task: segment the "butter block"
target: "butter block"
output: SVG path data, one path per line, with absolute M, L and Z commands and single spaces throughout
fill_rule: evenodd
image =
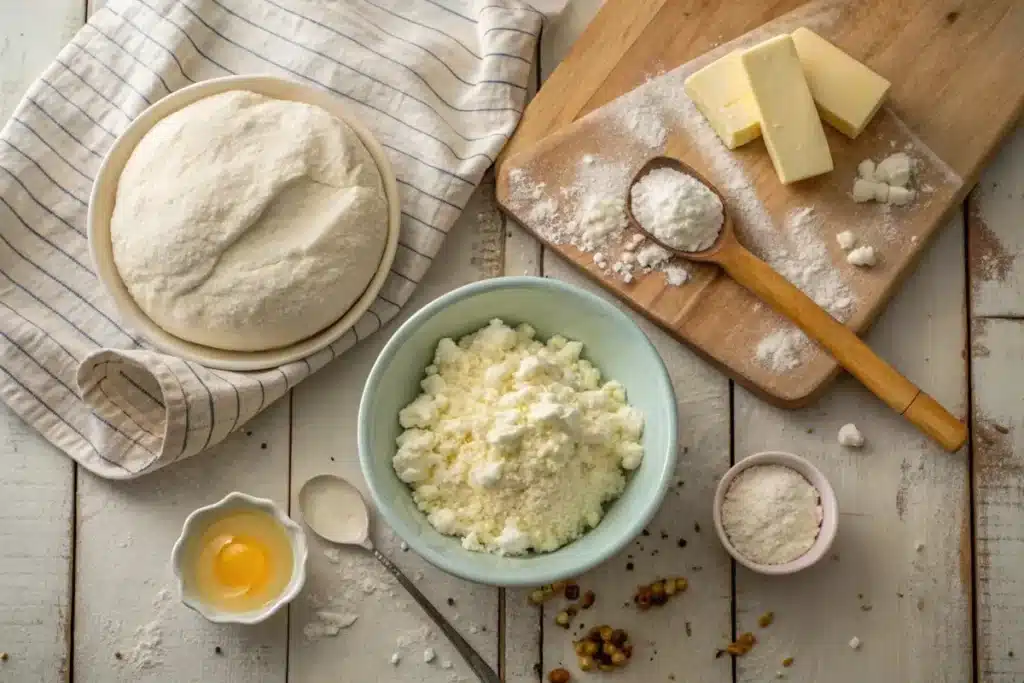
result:
M 753 101 L 740 60 L 741 50 L 737 50 L 719 59 L 688 77 L 684 83 L 684 90 L 724 143 L 730 150 L 756 139 L 761 134 L 756 105 Z
M 788 35 L 783 35 L 768 40 L 742 53 L 740 59 L 754 101 L 758 110 L 762 135 L 776 171 L 781 181 L 787 184 L 831 171 L 833 163 L 823 128 L 792 38 Z
M 806 28 L 800 27 L 791 34 L 812 95 L 820 110 L 822 118 L 839 131 L 851 138 L 856 138 L 865 128 L 881 106 L 890 88 L 890 82 L 831 43 Z

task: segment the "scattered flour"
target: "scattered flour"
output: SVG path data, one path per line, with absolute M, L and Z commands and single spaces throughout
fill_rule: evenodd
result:
M 793 561 L 808 551 L 817 539 L 822 519 L 822 511 L 818 491 L 801 475 L 791 468 L 779 465 L 754 465 L 739 473 L 728 488 L 721 509 L 722 525 L 732 545 L 743 556 L 759 564 L 776 565 Z
M 121 654 L 120 662 L 124 665 L 132 668 L 139 672 L 155 668 L 163 664 L 163 624 L 169 615 L 170 610 L 173 603 L 171 591 L 165 588 L 158 591 L 152 601 L 152 605 L 154 612 L 152 620 L 136 628 L 132 634 L 133 642 L 132 646 L 126 650 L 118 650 Z M 110 622 L 107 627 L 113 633 L 120 629 L 121 623 Z
M 844 425 L 839 429 L 837 439 L 839 444 L 845 447 L 854 448 L 860 448 L 865 444 L 865 439 L 863 435 L 854 423 L 849 423 Z
M 801 362 L 801 350 L 811 342 L 802 332 L 794 328 L 786 328 L 774 332 L 763 338 L 757 345 L 755 355 L 758 362 L 775 373 L 780 374 L 798 367 Z
M 315 620 L 307 623 L 303 629 L 304 636 L 309 640 L 337 636 L 341 631 L 350 627 L 357 621 L 358 616 L 354 614 L 342 613 L 327 611 L 318 611 L 315 615 Z
M 639 265 L 646 269 L 653 269 L 666 263 L 671 257 L 671 253 L 657 244 L 650 243 L 644 246 L 636 253 L 636 260 Z
M 857 650 L 861 647 L 861 642 L 859 638 L 855 636 L 849 642 L 849 647 L 852 649 Z
M 722 202 L 712 190 L 692 176 L 671 168 L 663 167 L 648 172 L 631 188 L 632 212 L 643 228 L 667 246 L 689 252 L 703 251 L 712 245 L 720 233 L 724 218 Z
M 620 120 L 621 125 L 631 133 L 635 139 L 653 151 L 661 151 L 667 139 L 667 132 L 664 120 L 660 112 L 660 105 L 656 102 L 649 101 L 640 103 L 632 107 L 622 109 Z
M 847 256 L 847 262 L 854 266 L 868 268 L 875 266 L 877 263 L 877 255 L 873 247 L 865 245 L 856 248 L 849 252 Z
M 337 566 L 337 579 L 330 582 L 333 591 L 327 595 L 307 594 L 306 599 L 312 609 L 311 620 L 302 628 L 307 641 L 336 636 L 342 631 L 352 626 L 358 619 L 361 612 L 368 607 L 372 609 L 378 598 L 386 597 L 390 602 L 398 601 L 397 583 L 371 556 L 357 552 L 346 552 L 337 548 L 324 549 L 324 555 L 330 564 Z
M 670 285 L 680 287 L 689 280 L 689 272 L 684 268 L 680 266 L 669 266 L 665 271 L 667 283 Z

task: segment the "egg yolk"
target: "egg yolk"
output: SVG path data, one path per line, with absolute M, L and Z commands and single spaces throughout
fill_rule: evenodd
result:
M 206 603 L 223 610 L 240 613 L 260 608 L 280 595 L 285 589 L 292 576 L 293 563 L 291 542 L 283 526 L 270 515 L 261 511 L 230 511 L 221 518 L 213 520 L 196 540 L 189 552 L 192 560 L 185 576 L 192 590 Z
M 214 558 L 214 574 L 220 583 L 234 592 L 246 592 L 257 589 L 267 581 L 269 572 L 266 549 L 252 539 L 234 536 L 228 536 L 217 539 L 220 546 Z

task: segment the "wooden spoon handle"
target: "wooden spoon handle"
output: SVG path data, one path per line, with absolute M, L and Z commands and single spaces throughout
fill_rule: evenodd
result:
M 732 278 L 790 320 L 825 349 L 849 372 L 859 380 L 873 393 L 950 452 L 958 450 L 967 439 L 967 427 L 885 361 L 875 354 L 866 343 L 768 265 L 736 242 L 718 252 L 716 260 Z

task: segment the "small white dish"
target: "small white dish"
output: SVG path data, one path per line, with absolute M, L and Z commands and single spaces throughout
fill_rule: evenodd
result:
M 239 492 L 232 492 L 218 502 L 197 509 L 186 518 L 180 535 L 173 547 L 171 557 L 172 569 L 176 578 L 180 598 L 184 604 L 212 622 L 250 625 L 263 622 L 296 597 L 305 584 L 308 547 L 306 532 L 271 500 L 255 497 Z M 185 568 L 189 563 L 188 541 L 201 533 L 211 523 L 233 510 L 256 510 L 270 515 L 282 526 L 288 538 L 293 560 L 291 577 L 281 594 L 259 609 L 247 612 L 232 612 L 219 609 L 204 602 L 194 591 Z
M 790 453 L 775 451 L 756 453 L 740 461 L 727 471 L 720 480 L 715 493 L 713 515 L 715 528 L 721 542 L 729 554 L 739 563 L 755 572 L 768 575 L 780 575 L 791 574 L 814 565 L 827 553 L 835 538 L 838 524 L 838 503 L 832 487 L 821 471 L 804 458 Z M 822 512 L 822 520 L 818 535 L 814 543 L 806 553 L 791 562 L 773 565 L 759 564 L 742 555 L 731 543 L 722 523 L 721 510 L 726 494 L 735 478 L 743 471 L 755 465 L 779 465 L 787 467 L 799 473 L 818 491 Z
M 94 182 L 88 209 L 88 237 L 91 254 L 97 276 L 124 322 L 161 351 L 214 368 L 237 371 L 252 371 L 270 368 L 302 359 L 324 348 L 348 332 L 368 309 L 383 286 L 394 260 L 398 245 L 401 212 L 396 177 L 382 147 L 369 130 L 332 94 L 305 84 L 276 76 L 260 75 L 256 76 L 231 76 L 203 81 L 174 92 L 143 111 L 115 141 L 105 157 Z M 260 351 L 230 351 L 188 342 L 165 331 L 146 315 L 131 296 L 114 263 L 110 232 L 110 220 L 115 203 L 117 186 L 124 167 L 138 143 L 154 125 L 167 116 L 201 99 L 230 90 L 245 90 L 284 100 L 296 101 L 318 106 L 345 122 L 358 136 L 372 156 L 381 175 L 388 206 L 388 234 L 380 264 L 363 293 L 346 313 L 334 323 L 308 338 L 285 347 Z

